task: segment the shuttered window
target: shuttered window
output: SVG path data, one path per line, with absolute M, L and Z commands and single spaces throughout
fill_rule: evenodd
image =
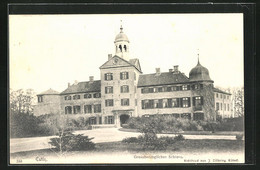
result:
M 129 77 L 129 73 L 127 72 L 121 72 L 120 75 L 120 79 L 123 80 L 130 78 Z

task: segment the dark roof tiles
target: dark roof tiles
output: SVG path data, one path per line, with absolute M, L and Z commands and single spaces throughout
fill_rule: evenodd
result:
M 79 82 L 78 84 L 74 84 L 70 86 L 65 90 L 62 92 L 60 93 L 63 94 L 80 93 L 89 92 L 100 92 L 101 90 L 101 81 L 99 80 L 91 82 L 90 81 L 84 82 Z
M 225 94 L 232 95 L 229 93 L 224 91 L 217 88 L 214 88 L 213 91 L 216 92 Z
M 50 89 L 39 94 L 37 95 L 56 95 L 60 94 L 60 93 L 50 88 Z
M 163 72 L 157 75 L 156 73 L 152 74 L 144 74 L 139 76 L 138 87 L 148 86 L 159 85 L 176 84 L 189 82 L 189 81 L 188 77 L 184 74 L 180 72 L 179 73 L 167 72 Z

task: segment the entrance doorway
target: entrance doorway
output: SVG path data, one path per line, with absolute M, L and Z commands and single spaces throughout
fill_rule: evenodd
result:
M 123 126 L 121 125 L 126 124 L 130 116 L 125 114 L 121 115 L 120 116 L 120 125 Z

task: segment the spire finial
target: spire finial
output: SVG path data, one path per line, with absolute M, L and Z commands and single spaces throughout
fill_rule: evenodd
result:
M 120 33 L 123 33 L 122 20 L 120 20 L 121 25 L 120 28 Z
M 197 49 L 198 53 L 197 56 L 198 54 L 198 66 L 200 64 L 199 59 L 199 49 Z

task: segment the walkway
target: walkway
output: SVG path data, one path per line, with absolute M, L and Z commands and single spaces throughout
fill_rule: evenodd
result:
M 84 134 L 85 136 L 89 136 L 90 138 L 94 137 L 93 141 L 94 143 L 115 142 L 120 141 L 125 138 L 128 137 L 136 137 L 140 135 L 140 133 L 132 132 L 128 132 L 120 131 L 116 128 L 106 128 L 108 129 L 104 129 L 84 130 L 76 131 L 75 134 Z M 18 138 L 10 139 L 10 153 L 35 150 L 44 149 L 50 148 L 50 145 L 48 143 L 51 137 L 52 138 L 56 136 L 48 136 L 46 137 L 38 137 L 22 138 Z M 184 135 L 185 139 L 213 139 L 236 140 L 236 136 L 234 135 Z M 170 134 L 161 134 L 158 136 L 174 136 L 176 135 Z

